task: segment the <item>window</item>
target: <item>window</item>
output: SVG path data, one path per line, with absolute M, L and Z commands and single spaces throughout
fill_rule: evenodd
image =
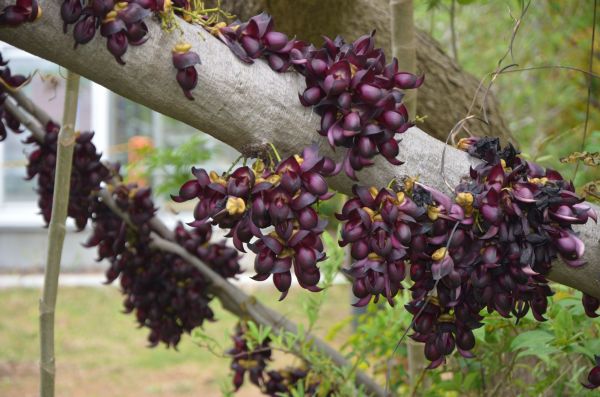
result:
M 126 166 L 128 159 L 128 143 L 132 138 L 140 135 L 151 138 L 154 145 L 161 147 L 175 147 L 186 141 L 192 135 L 200 132 L 184 124 L 155 112 L 143 106 L 112 93 L 98 84 L 82 79 L 80 87 L 76 128 L 83 131 L 95 131 L 94 142 L 99 151 L 112 161 L 119 161 Z M 26 154 L 32 150 L 21 142 L 28 132 L 18 135 L 9 132 L 7 139 L 0 144 L 0 226 L 39 226 L 43 223 L 37 209 L 35 187 L 35 182 L 24 180 L 26 173 Z M 34 74 L 34 78 L 23 90 L 37 105 L 41 107 L 58 123 L 62 118 L 65 84 L 63 76 L 65 71 L 57 65 L 0 42 L 0 49 L 4 59 L 10 61 L 9 66 L 14 73 L 23 74 Z M 209 162 L 200 166 L 224 172 L 239 154 L 234 149 L 206 135 L 206 139 L 213 154 Z

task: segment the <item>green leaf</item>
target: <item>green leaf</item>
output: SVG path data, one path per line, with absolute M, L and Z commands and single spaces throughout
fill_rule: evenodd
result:
M 572 335 L 574 330 L 574 326 L 572 314 L 565 308 L 561 308 L 558 314 L 554 319 L 552 326 L 556 335 L 558 339 L 568 340 Z
M 554 339 L 553 335 L 545 331 L 539 330 L 533 330 L 531 331 L 523 332 L 515 337 L 511 343 L 510 348 L 511 351 L 516 351 L 523 348 L 528 349 L 539 347 L 544 347 Z

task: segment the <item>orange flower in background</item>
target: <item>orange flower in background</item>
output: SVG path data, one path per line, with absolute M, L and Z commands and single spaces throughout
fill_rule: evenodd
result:
M 150 137 L 142 136 L 133 136 L 128 140 L 127 147 L 129 170 L 127 177 L 128 183 L 135 183 L 141 187 L 148 186 L 149 182 L 143 168 L 142 161 L 148 151 L 154 147 L 152 139 Z

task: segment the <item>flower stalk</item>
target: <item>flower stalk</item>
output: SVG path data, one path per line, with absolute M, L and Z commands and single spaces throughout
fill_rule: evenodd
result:
M 58 145 L 51 220 L 49 226 L 47 260 L 45 272 L 43 292 L 39 307 L 40 317 L 40 397 L 53 397 L 55 393 L 55 372 L 54 321 L 61 259 L 66 229 L 66 222 L 69 197 L 73 152 L 76 136 L 74 128 L 76 117 L 80 76 L 69 71 L 67 75 L 66 88 L 62 126 L 58 139 Z

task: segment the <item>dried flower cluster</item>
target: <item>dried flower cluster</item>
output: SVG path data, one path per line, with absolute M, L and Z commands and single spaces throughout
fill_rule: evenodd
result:
M 472 330 L 481 326 L 481 310 L 494 311 L 505 317 L 523 317 L 530 309 L 537 320 L 542 321 L 551 291 L 544 276 L 549 272 L 552 260 L 560 257 L 571 266 L 582 266 L 583 244 L 572 229 L 572 225 L 586 223 L 589 218 L 596 220 L 596 213 L 575 194 L 572 184 L 566 181 L 556 172 L 522 160 L 511 146 L 501 150 L 497 139 L 480 138 L 461 142 L 461 146 L 484 162 L 471 170 L 471 179 L 458 184 L 453 197 L 410 180 L 400 190 L 354 187 L 354 197 L 347 202 L 338 217 L 344 222 L 340 245 L 351 244 L 351 255 L 355 261 L 347 271 L 353 278 L 353 291 L 359 299 L 358 305 L 364 305 L 373 297 L 385 296 L 390 302 L 401 288 L 410 263 L 412 300 L 406 307 L 414 316 L 412 339 L 425 343 L 425 356 L 432 361 L 430 368 L 440 365 L 455 348 L 465 357 L 470 357 L 475 340 Z M 588 313 L 597 307 L 593 299 L 586 297 Z
M 181 188 L 178 196 L 172 198 L 177 202 L 199 199 L 194 211 L 195 221 L 189 225 L 202 228 L 207 221 L 224 229 L 231 229 L 228 236 L 232 237 L 235 247 L 244 252 L 244 244 L 256 254 L 254 279 L 261 281 L 272 275 L 275 286 L 282 292 L 281 300 L 285 297 L 291 285 L 293 270 L 301 286 L 312 291 L 318 291 L 317 284 L 321 275 L 316 263 L 324 259 L 323 246 L 320 236 L 326 225 L 313 207 L 321 201 L 331 197 L 325 177 L 333 175 L 337 171 L 334 162 L 330 159 L 319 155 L 317 145 L 304 149 L 301 156 L 296 155 L 268 166 L 261 160 L 256 161 L 252 167 L 245 166 L 237 168 L 231 173 L 220 175 L 214 172 L 207 173 L 204 169 L 192 169 L 195 178 L 185 183 Z
M 272 69 L 278 72 L 286 72 L 291 66 L 305 77 L 307 87 L 300 97 L 302 105 L 313 108 L 321 117 L 321 126 L 318 132 L 327 138 L 332 147 L 342 147 L 347 149 L 343 164 L 344 173 L 356 180 L 355 171 L 371 165 L 375 156 L 380 154 L 393 164 L 402 164 L 396 157 L 399 151 L 396 135 L 405 132 L 411 125 L 406 108 L 402 103 L 403 90 L 417 88 L 423 83 L 423 78 L 399 70 L 396 58 L 387 65 L 383 50 L 375 48 L 374 33 L 361 37 L 352 43 L 345 43 L 341 36 L 333 40 L 326 37 L 321 49 L 295 39 L 289 39 L 285 34 L 273 30 L 274 26 L 271 16 L 264 13 L 251 18 L 248 22 L 212 27 L 212 32 L 218 37 L 243 61 L 249 63 L 260 57 L 266 58 Z

